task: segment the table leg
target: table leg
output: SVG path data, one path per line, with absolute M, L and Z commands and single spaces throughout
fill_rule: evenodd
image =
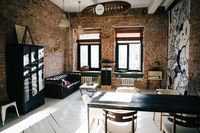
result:
M 96 91 L 97 93 L 97 88 L 94 88 L 92 92 L 92 97 Z
M 81 88 L 79 88 L 81 95 L 82 96 L 83 95 L 82 92 Z
M 90 133 L 90 122 L 89 113 L 90 115 L 89 111 L 89 107 L 87 105 L 87 115 L 88 127 L 88 133 Z
M 162 119 L 163 113 L 161 111 L 160 116 L 160 129 L 162 132 Z

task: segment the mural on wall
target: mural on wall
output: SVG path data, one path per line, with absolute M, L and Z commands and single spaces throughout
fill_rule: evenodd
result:
M 176 89 L 179 93 L 184 94 L 188 89 L 188 82 L 189 74 L 188 76 L 189 47 L 190 27 L 189 21 L 190 13 L 190 0 L 182 0 L 170 11 L 169 18 L 169 35 L 168 54 L 168 88 Z

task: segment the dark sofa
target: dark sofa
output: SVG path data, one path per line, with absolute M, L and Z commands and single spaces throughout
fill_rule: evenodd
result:
M 69 95 L 75 91 L 79 89 L 79 87 L 81 84 L 81 73 L 76 72 L 68 72 L 63 74 L 62 74 L 45 78 L 45 96 L 48 97 L 54 98 L 58 98 L 62 99 Z

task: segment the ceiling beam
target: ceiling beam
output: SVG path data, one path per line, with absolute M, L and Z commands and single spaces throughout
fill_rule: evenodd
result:
M 173 0 L 165 0 L 165 3 L 164 1 L 163 5 L 165 8 L 166 11 L 170 5 L 175 1 Z
M 168 11 L 175 7 L 179 2 L 181 0 L 173 0 L 173 1 L 169 7 L 167 9 Z
M 152 1 L 149 6 L 148 9 L 148 14 L 154 14 L 157 9 L 161 4 L 163 1 L 164 0 L 152 0 Z

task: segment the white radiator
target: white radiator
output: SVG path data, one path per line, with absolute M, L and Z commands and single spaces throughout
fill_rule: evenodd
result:
M 134 86 L 134 78 L 121 78 L 121 85 Z
M 88 83 L 93 81 L 93 78 L 91 77 L 85 76 L 81 76 L 81 83 Z

